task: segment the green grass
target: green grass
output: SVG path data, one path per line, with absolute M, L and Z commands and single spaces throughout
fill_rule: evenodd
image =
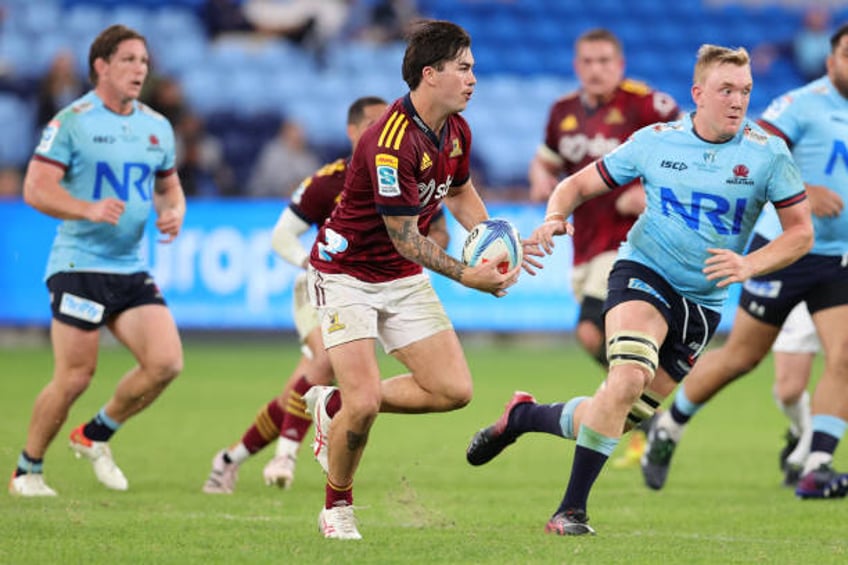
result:
M 199 492 L 215 451 L 238 440 L 260 406 L 280 390 L 299 352 L 292 343 L 192 343 L 186 347 L 186 371 L 149 410 L 128 423 L 112 440 L 113 453 L 131 482 L 128 493 L 107 492 L 96 481 L 87 462 L 74 460 L 65 443 L 72 426 L 90 418 L 102 405 L 131 359 L 122 349 L 104 348 L 94 383 L 73 408 L 70 418 L 46 456 L 46 477 L 61 496 L 47 501 L 0 496 L 0 563 L 538 563 L 848 563 L 845 501 L 799 501 L 780 482 L 776 457 L 785 425 L 771 398 L 771 360 L 706 407 L 687 432 L 665 490 L 657 493 L 644 488 L 639 470 L 604 470 L 591 496 L 589 511 L 597 537 L 563 538 L 543 534 L 543 526 L 559 502 L 568 480 L 573 444 L 546 435 L 526 436 L 489 465 L 473 469 L 464 461 L 464 449 L 472 432 L 496 419 L 514 389 L 531 390 L 541 402 L 562 401 L 578 394 L 591 394 L 599 382 L 600 370 L 573 346 L 482 345 L 469 342 L 467 353 L 475 378 L 475 398 L 469 407 L 454 413 L 416 416 L 380 415 L 376 423 L 355 485 L 362 542 L 325 541 L 317 533 L 316 518 L 323 501 L 323 475 L 306 448 L 302 451 L 293 490 L 268 489 L 261 482 L 261 469 L 270 456 L 270 449 L 243 464 L 237 493 L 232 496 L 209 496 Z M 34 397 L 49 377 L 52 363 L 48 347 L 0 351 L 0 454 L 10 472 L 22 447 Z M 848 467 L 844 447 L 837 455 L 836 466 Z M 392 359 L 385 359 L 386 375 L 400 368 Z

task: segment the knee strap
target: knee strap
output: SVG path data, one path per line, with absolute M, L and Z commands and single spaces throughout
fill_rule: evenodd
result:
M 660 396 L 646 389 L 632 406 L 630 411 L 627 416 L 628 429 L 636 428 L 642 421 L 650 419 L 656 412 L 662 400 Z
M 610 367 L 626 364 L 634 364 L 644 368 L 649 372 L 649 383 L 655 375 L 659 360 L 658 352 L 659 348 L 653 337 L 648 334 L 630 331 L 631 332 L 616 332 L 607 342 L 607 355 Z

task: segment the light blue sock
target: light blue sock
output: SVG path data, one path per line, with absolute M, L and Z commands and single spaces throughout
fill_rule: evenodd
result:
M 590 397 L 585 396 L 582 396 L 573 398 L 567 402 L 562 411 L 560 419 L 560 424 L 562 431 L 562 436 L 567 439 L 575 439 L 576 435 L 573 428 L 573 415 L 578 405 L 583 401 Z
M 603 454 L 609 457 L 619 443 L 619 438 L 614 438 L 606 436 L 581 424 L 577 438 L 577 445 Z

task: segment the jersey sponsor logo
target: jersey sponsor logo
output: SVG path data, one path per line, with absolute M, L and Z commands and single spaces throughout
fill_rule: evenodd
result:
M 749 126 L 746 126 L 743 131 L 743 136 L 747 139 L 751 141 L 760 145 L 766 145 L 768 142 L 768 136 L 762 133 L 755 130 Z
M 688 227 L 695 231 L 700 231 L 702 215 L 713 228 L 718 235 L 738 235 L 741 231 L 747 203 L 747 198 L 738 198 L 733 203 L 719 195 L 695 191 L 691 192 L 691 204 L 689 208 L 679 200 L 672 189 L 665 187 L 661 187 L 661 207 L 663 215 L 671 217 L 674 213 L 682 218 Z
M 378 147 L 390 148 L 396 150 L 398 150 L 409 122 L 408 117 L 396 111 L 389 118 L 384 126 L 378 139 Z
M 65 292 L 63 292 L 60 304 L 59 312 L 65 315 L 92 323 L 100 323 L 105 309 L 103 305 L 94 301 Z
M 331 228 L 326 228 L 324 235 L 326 242 L 322 242 L 318 241 L 317 247 L 320 258 L 326 261 L 332 261 L 332 255 L 344 252 L 349 246 L 348 240 L 343 236 Z
M 782 281 L 778 280 L 760 280 L 750 279 L 744 282 L 743 286 L 746 291 L 751 294 L 763 298 L 769 298 L 773 299 L 779 297 L 782 287 Z
M 684 171 L 688 169 L 688 167 L 685 162 L 676 161 L 662 160 L 660 164 L 661 168 L 668 168 L 674 170 L 680 171 Z
M 633 277 L 628 280 L 628 288 L 647 293 L 660 301 L 661 303 L 670 308 L 670 306 L 663 296 L 649 284 L 641 279 Z
M 45 153 L 49 151 L 58 133 L 61 123 L 59 120 L 51 120 L 45 127 L 43 130 L 40 142 L 36 149 L 36 152 Z
M 562 131 L 573 131 L 578 128 L 578 119 L 572 114 L 568 114 L 560 123 L 558 128 Z
M 848 149 L 842 140 L 836 139 L 833 143 L 830 155 L 825 168 L 825 173 L 829 176 L 833 174 L 836 167 L 837 163 L 841 163 L 848 168 Z
M 624 116 L 618 108 L 614 107 L 607 113 L 603 122 L 609 125 L 615 125 L 624 123 Z
M 587 156 L 596 159 L 609 153 L 619 146 L 621 142 L 616 138 L 608 138 L 598 133 L 594 137 L 590 138 L 581 133 L 574 135 L 565 135 L 560 138 L 558 149 L 559 153 L 565 160 L 576 163 L 581 161 Z
M 463 150 L 459 140 L 460 139 L 454 138 L 451 141 L 452 148 L 448 158 L 454 158 L 463 155 Z
M 435 179 L 431 179 L 428 183 L 418 183 L 419 197 L 419 201 L 421 205 L 425 205 L 429 203 L 432 198 L 440 200 L 446 196 L 451 186 L 452 180 L 452 176 L 448 175 L 445 183 L 436 185 Z
M 111 135 L 96 135 L 92 137 L 92 142 L 96 144 L 112 144 L 116 142 L 117 138 Z
M 767 121 L 772 121 L 780 116 L 792 102 L 792 98 L 787 95 L 778 98 L 771 103 L 763 114 L 761 118 Z
M 420 171 L 424 171 L 432 166 L 432 162 L 431 158 L 427 152 L 425 151 L 423 154 L 419 168 Z
M 108 185 L 116 196 L 123 201 L 129 201 L 131 189 L 135 189 L 143 201 L 147 201 L 151 199 L 154 178 L 151 167 L 147 163 L 128 162 L 123 164 L 123 169 L 119 176 L 115 173 L 107 162 L 99 161 L 96 165 L 93 199 L 98 200 L 104 197 L 104 184 Z
M 87 101 L 74 105 L 71 109 L 73 113 L 80 114 L 85 113 L 89 111 L 94 107 L 93 103 Z

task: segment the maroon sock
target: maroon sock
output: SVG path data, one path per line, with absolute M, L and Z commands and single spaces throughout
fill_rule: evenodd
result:
M 285 402 L 285 413 L 280 428 L 280 436 L 297 442 L 301 442 L 305 436 L 312 422 L 311 418 L 306 412 L 306 406 L 302 396 L 311 388 L 312 384 L 307 381 L 305 376 L 301 376 L 293 386 L 288 395 Z
M 341 396 L 339 391 L 335 390 L 329 397 L 326 403 L 326 407 L 327 413 L 330 418 L 334 417 L 337 412 L 341 409 Z
M 285 412 L 276 397 L 261 409 L 257 415 L 252 426 L 246 431 L 242 438 L 242 442 L 250 453 L 255 453 L 262 449 L 279 436 L 281 425 L 285 416 Z
M 346 487 L 338 487 L 327 480 L 325 488 L 325 508 L 331 508 L 335 506 L 353 505 L 352 483 Z

